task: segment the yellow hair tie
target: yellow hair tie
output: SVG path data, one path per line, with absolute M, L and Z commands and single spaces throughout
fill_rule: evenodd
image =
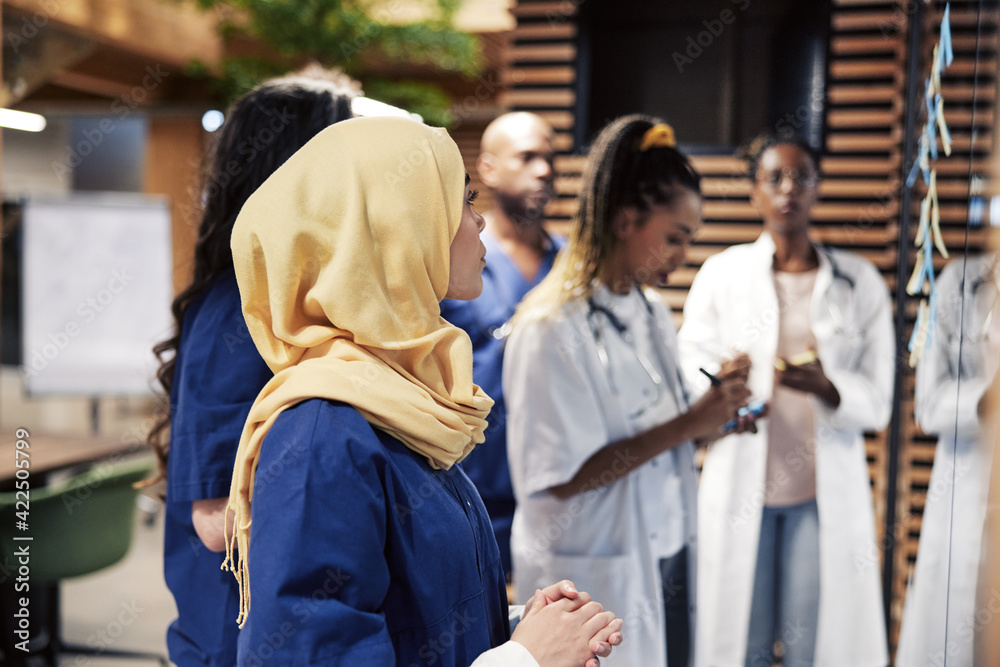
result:
M 640 147 L 640 153 L 654 147 L 676 147 L 676 141 L 673 128 L 669 124 L 662 123 L 653 126 L 646 131 L 643 137 Z

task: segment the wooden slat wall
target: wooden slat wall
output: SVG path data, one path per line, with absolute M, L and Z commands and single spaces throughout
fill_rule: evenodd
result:
M 576 61 L 577 3 L 544 0 L 517 3 L 512 9 L 517 21 L 503 78 L 508 87 L 500 99 L 500 104 L 508 109 L 533 111 L 544 118 L 555 130 L 556 166 L 557 175 L 556 188 L 558 196 L 547 209 L 550 229 L 565 233 L 574 210 L 584 159 L 574 155 Z
M 894 296 L 901 195 L 900 171 L 903 155 L 904 102 L 907 35 L 907 16 L 904 6 L 894 2 L 842 2 L 834 2 L 831 20 L 826 118 L 827 133 L 823 168 L 826 185 L 837 193 L 822 197 L 817 209 L 838 202 L 855 206 L 854 214 L 827 221 L 817 217 L 813 224 L 817 231 L 841 237 L 827 239 L 831 244 L 858 252 L 871 260 L 882 273 Z M 877 534 L 880 556 L 896 531 L 885 529 L 888 459 L 887 432 L 866 435 L 866 441 L 876 517 Z M 895 631 L 890 629 L 890 643 L 894 645 Z
M 894 296 L 902 191 L 900 173 L 905 142 L 904 115 L 908 29 L 921 29 L 925 61 L 917 90 L 921 90 L 944 4 L 936 3 L 921 26 L 912 26 L 906 0 L 834 0 L 831 21 L 826 118 L 827 132 L 819 201 L 814 210 L 813 230 L 816 240 L 860 253 L 880 268 Z M 585 157 L 573 154 L 576 65 L 576 3 L 542 0 L 519 0 L 513 10 L 517 21 L 505 79 L 510 89 L 500 102 L 508 108 L 534 111 L 546 117 L 560 133 L 557 189 L 560 197 L 548 209 L 551 227 L 564 232 L 573 213 Z M 992 146 L 997 84 L 997 2 L 990 3 L 979 45 L 978 84 L 973 83 L 976 47 L 976 2 L 952 2 L 952 22 L 956 60 L 943 79 L 947 119 L 954 138 L 953 157 L 937 161 L 944 239 L 957 258 L 964 246 L 971 148 L 973 172 L 986 173 L 986 156 Z M 894 652 L 909 569 L 915 558 L 935 442 L 920 434 L 913 423 L 913 374 L 906 369 L 900 473 L 895 482 L 887 480 L 887 434 L 867 434 L 867 450 L 881 546 L 894 539 L 896 558 L 890 640 Z M 677 271 L 662 298 L 673 308 L 677 324 L 691 280 L 705 259 L 733 244 L 753 241 L 762 227 L 750 203 L 744 162 L 723 156 L 698 156 L 692 160 L 704 177 L 705 225 L 689 253 L 687 267 Z M 888 483 L 898 484 L 897 520 L 888 535 L 884 535 Z M 913 328 L 917 299 L 907 302 L 907 334 Z M 981 249 L 985 236 L 975 231 L 969 236 L 972 249 Z M 920 196 L 919 190 L 914 197 L 914 225 Z M 936 259 L 938 271 L 946 263 Z

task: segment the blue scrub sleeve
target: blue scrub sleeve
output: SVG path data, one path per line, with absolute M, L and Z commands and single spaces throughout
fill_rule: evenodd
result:
M 219 279 L 189 310 L 185 317 L 171 400 L 171 434 L 167 498 L 173 502 L 187 502 L 228 496 L 237 446 L 250 408 L 259 392 L 273 375 L 254 346 L 244 321 L 235 277 L 230 274 Z
M 354 455 L 362 449 L 347 435 L 316 432 L 316 422 L 304 426 L 299 419 L 277 420 L 263 444 L 254 490 L 249 558 L 251 609 L 239 641 L 239 665 L 395 665 L 394 649 L 381 608 L 390 584 L 390 572 L 385 559 L 387 510 L 378 462 L 368 455 Z M 318 447 L 318 439 L 345 441 Z

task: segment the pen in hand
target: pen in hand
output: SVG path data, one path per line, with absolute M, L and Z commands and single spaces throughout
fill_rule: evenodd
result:
M 697 369 L 708 378 L 714 386 L 718 386 L 722 384 L 722 381 L 716 376 L 710 373 L 703 368 Z

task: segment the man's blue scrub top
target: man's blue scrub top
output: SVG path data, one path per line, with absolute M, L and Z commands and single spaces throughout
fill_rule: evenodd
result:
M 250 597 L 250 613 L 238 639 L 240 666 L 371 665 L 469 665 L 481 653 L 509 639 L 506 591 L 500 557 L 485 509 L 475 488 L 458 465 L 447 471 L 432 469 L 425 458 L 371 425 L 351 406 L 323 399 L 310 399 L 280 413 L 263 441 L 254 484 L 248 561 Z
M 225 554 L 206 550 L 195 532 L 191 517 L 192 501 L 229 496 L 236 450 L 246 417 L 258 392 L 273 375 L 255 349 L 243 318 L 235 274 L 231 273 L 221 277 L 186 311 L 171 396 L 171 434 L 167 485 L 164 564 L 165 580 L 175 599 L 179 616 L 168 628 L 167 641 L 170 659 L 180 667 L 206 665 L 232 667 L 236 662 L 237 617 L 239 609 L 238 589 L 233 574 L 220 569 Z
M 460 465 L 476 486 L 489 513 L 506 572 L 511 572 L 510 534 L 515 505 L 506 450 L 506 410 L 502 387 L 502 369 L 505 338 L 495 333 L 512 317 L 523 297 L 547 275 L 564 240 L 555 237 L 533 281 L 526 281 L 518 269 L 502 251 L 493 236 L 486 231 L 481 237 L 487 249 L 486 266 L 483 272 L 483 293 L 473 301 L 444 300 L 441 304 L 441 317 L 469 333 L 473 347 L 473 379 L 495 402 L 489 416 L 485 439 Z

